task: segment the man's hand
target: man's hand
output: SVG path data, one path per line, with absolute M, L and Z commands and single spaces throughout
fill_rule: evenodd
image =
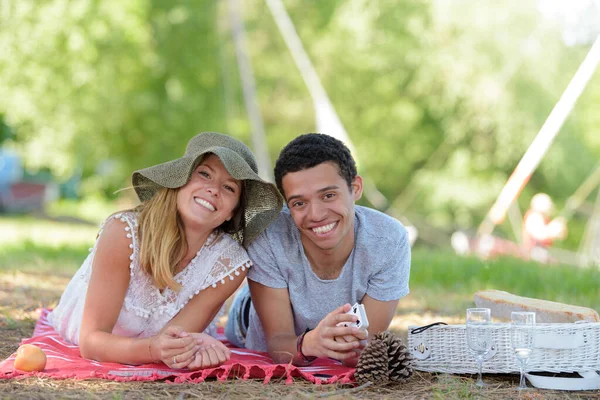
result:
M 188 369 L 193 370 L 217 367 L 223 364 L 230 359 L 230 351 L 221 342 L 219 345 L 215 344 L 209 346 L 205 346 L 196 352 L 194 360 L 188 365 Z
M 203 343 L 196 353 L 193 360 L 189 364 L 187 367 L 191 370 L 203 369 L 207 368 L 216 367 L 224 363 L 230 359 L 231 355 L 231 351 L 223 343 L 211 336 L 203 333 L 191 333 L 190 335 L 195 338 L 197 342 Z
M 346 359 L 342 361 L 342 365 L 350 367 L 356 367 L 360 355 L 366 346 L 368 337 L 368 331 L 361 329 L 359 335 L 348 335 L 344 336 L 334 337 L 334 341 L 343 343 L 344 342 L 358 342 L 360 346 L 353 350 L 357 354 L 356 357 Z
M 356 304 L 352 306 L 350 313 L 355 315 L 360 319 L 354 325 L 358 327 L 361 331 L 361 334 L 357 336 L 349 335 L 344 336 L 340 337 L 334 337 L 334 341 L 341 342 L 351 342 L 360 341 L 363 346 L 366 345 L 366 341 L 368 337 L 368 333 L 367 329 L 369 325 L 368 318 L 366 314 L 366 310 L 362 304 Z M 349 325 L 344 323 L 343 325 Z M 341 323 L 337 325 L 342 325 Z
M 366 339 L 365 333 L 359 329 L 354 327 L 336 326 L 342 322 L 356 322 L 357 318 L 355 315 L 347 314 L 351 307 L 348 303 L 331 312 L 318 324 L 316 328 L 305 335 L 302 351 L 305 356 L 328 357 L 339 360 L 351 359 L 357 357 L 361 351 L 357 351 L 360 346 L 359 339 L 350 341 L 338 341 L 337 338 L 348 337 L 362 338 Z
M 362 346 L 358 348 L 361 349 L 365 347 L 368 339 L 368 330 L 364 329 L 360 329 L 358 334 L 354 335 L 350 335 L 338 336 L 334 337 L 334 341 L 342 343 L 346 342 L 350 343 L 351 342 L 359 342 Z

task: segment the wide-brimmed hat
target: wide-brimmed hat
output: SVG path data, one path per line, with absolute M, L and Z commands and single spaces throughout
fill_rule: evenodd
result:
M 185 185 L 190 179 L 192 173 L 201 161 L 203 155 L 211 153 L 217 156 L 231 176 L 235 179 L 244 181 L 244 196 L 246 200 L 244 207 L 244 218 L 239 231 L 232 236 L 246 246 L 254 239 L 273 221 L 278 217 L 283 204 L 283 199 L 275 185 L 264 180 L 259 177 L 256 159 L 250 149 L 240 141 L 227 135 L 214 132 L 203 132 L 193 137 L 188 143 L 185 154 L 180 158 L 164 163 L 136 171 L 132 174 L 132 184 L 141 202 L 145 202 L 152 198 L 156 192 L 164 188 L 176 189 Z

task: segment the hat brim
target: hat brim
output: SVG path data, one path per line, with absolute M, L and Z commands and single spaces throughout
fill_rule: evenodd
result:
M 275 185 L 262 179 L 237 152 L 225 147 L 217 146 L 207 148 L 191 157 L 186 155 L 180 158 L 134 172 L 132 176 L 132 183 L 140 201 L 144 202 L 149 200 L 160 190 L 165 188 L 176 189 L 181 187 L 188 183 L 192 173 L 206 154 L 215 154 L 220 160 L 228 172 L 234 179 L 245 181 L 245 191 L 246 203 L 244 213 L 245 225 L 243 230 L 233 235 L 246 247 L 253 240 L 273 221 L 279 216 L 283 203 L 283 199 Z

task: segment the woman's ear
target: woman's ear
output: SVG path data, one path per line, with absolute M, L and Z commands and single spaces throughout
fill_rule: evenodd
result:
M 357 175 L 353 180 L 351 185 L 354 201 L 358 201 L 361 198 L 363 190 L 363 181 L 361 176 Z

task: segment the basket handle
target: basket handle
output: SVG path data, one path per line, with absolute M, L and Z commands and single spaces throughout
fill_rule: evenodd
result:
M 410 331 L 410 334 L 417 334 L 421 333 L 430 328 L 434 326 L 441 325 L 448 325 L 447 323 L 441 322 L 438 322 L 416 328 L 415 328 Z

